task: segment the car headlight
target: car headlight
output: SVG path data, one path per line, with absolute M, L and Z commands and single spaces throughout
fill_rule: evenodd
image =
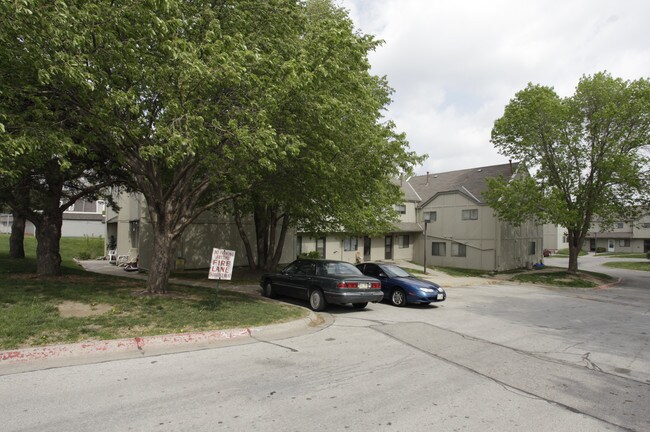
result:
M 439 293 L 443 293 L 445 292 L 443 288 L 441 287 L 439 287 L 438 290 Z
M 431 288 L 421 288 L 420 290 L 425 293 L 431 293 L 435 292 L 435 290 Z

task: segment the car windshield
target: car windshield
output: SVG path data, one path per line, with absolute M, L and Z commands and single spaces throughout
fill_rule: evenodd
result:
M 321 274 L 324 275 L 363 275 L 354 265 L 348 263 L 340 262 L 327 262 L 322 265 Z
M 408 277 L 412 276 L 412 275 L 403 269 L 397 266 L 393 265 L 385 265 L 381 267 L 385 271 L 388 276 L 393 277 Z

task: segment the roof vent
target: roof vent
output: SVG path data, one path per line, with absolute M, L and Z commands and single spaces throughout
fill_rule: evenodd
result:
M 480 168 L 476 171 L 481 172 L 482 172 L 482 170 L 484 169 Z
M 438 175 L 436 174 L 432 177 L 437 178 L 438 178 Z

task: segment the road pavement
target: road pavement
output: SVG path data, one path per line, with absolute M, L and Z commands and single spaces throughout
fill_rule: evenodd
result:
M 0 375 L 0 423 L 5 431 L 104 431 L 253 430 L 276 431 L 382 430 L 393 431 L 650 431 L 650 299 L 642 288 L 625 285 L 625 277 L 620 286 L 604 289 L 556 289 L 500 282 L 478 285 L 448 286 L 448 300 L 438 305 L 398 308 L 385 304 L 372 304 L 362 311 L 335 305 L 319 316 L 329 317 L 311 333 L 277 336 L 240 345 L 217 345 L 194 351 L 143 353 L 134 358 L 97 360 L 87 363 Z

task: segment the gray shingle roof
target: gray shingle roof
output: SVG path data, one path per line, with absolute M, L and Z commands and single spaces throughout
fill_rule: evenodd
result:
M 482 194 L 487 188 L 486 179 L 502 175 L 506 178 L 510 178 L 513 173 L 517 171 L 518 163 L 497 165 L 454 171 L 417 176 L 412 177 L 407 181 L 421 198 L 421 205 L 425 204 L 438 194 L 454 192 L 463 194 L 480 204 L 485 204 Z

